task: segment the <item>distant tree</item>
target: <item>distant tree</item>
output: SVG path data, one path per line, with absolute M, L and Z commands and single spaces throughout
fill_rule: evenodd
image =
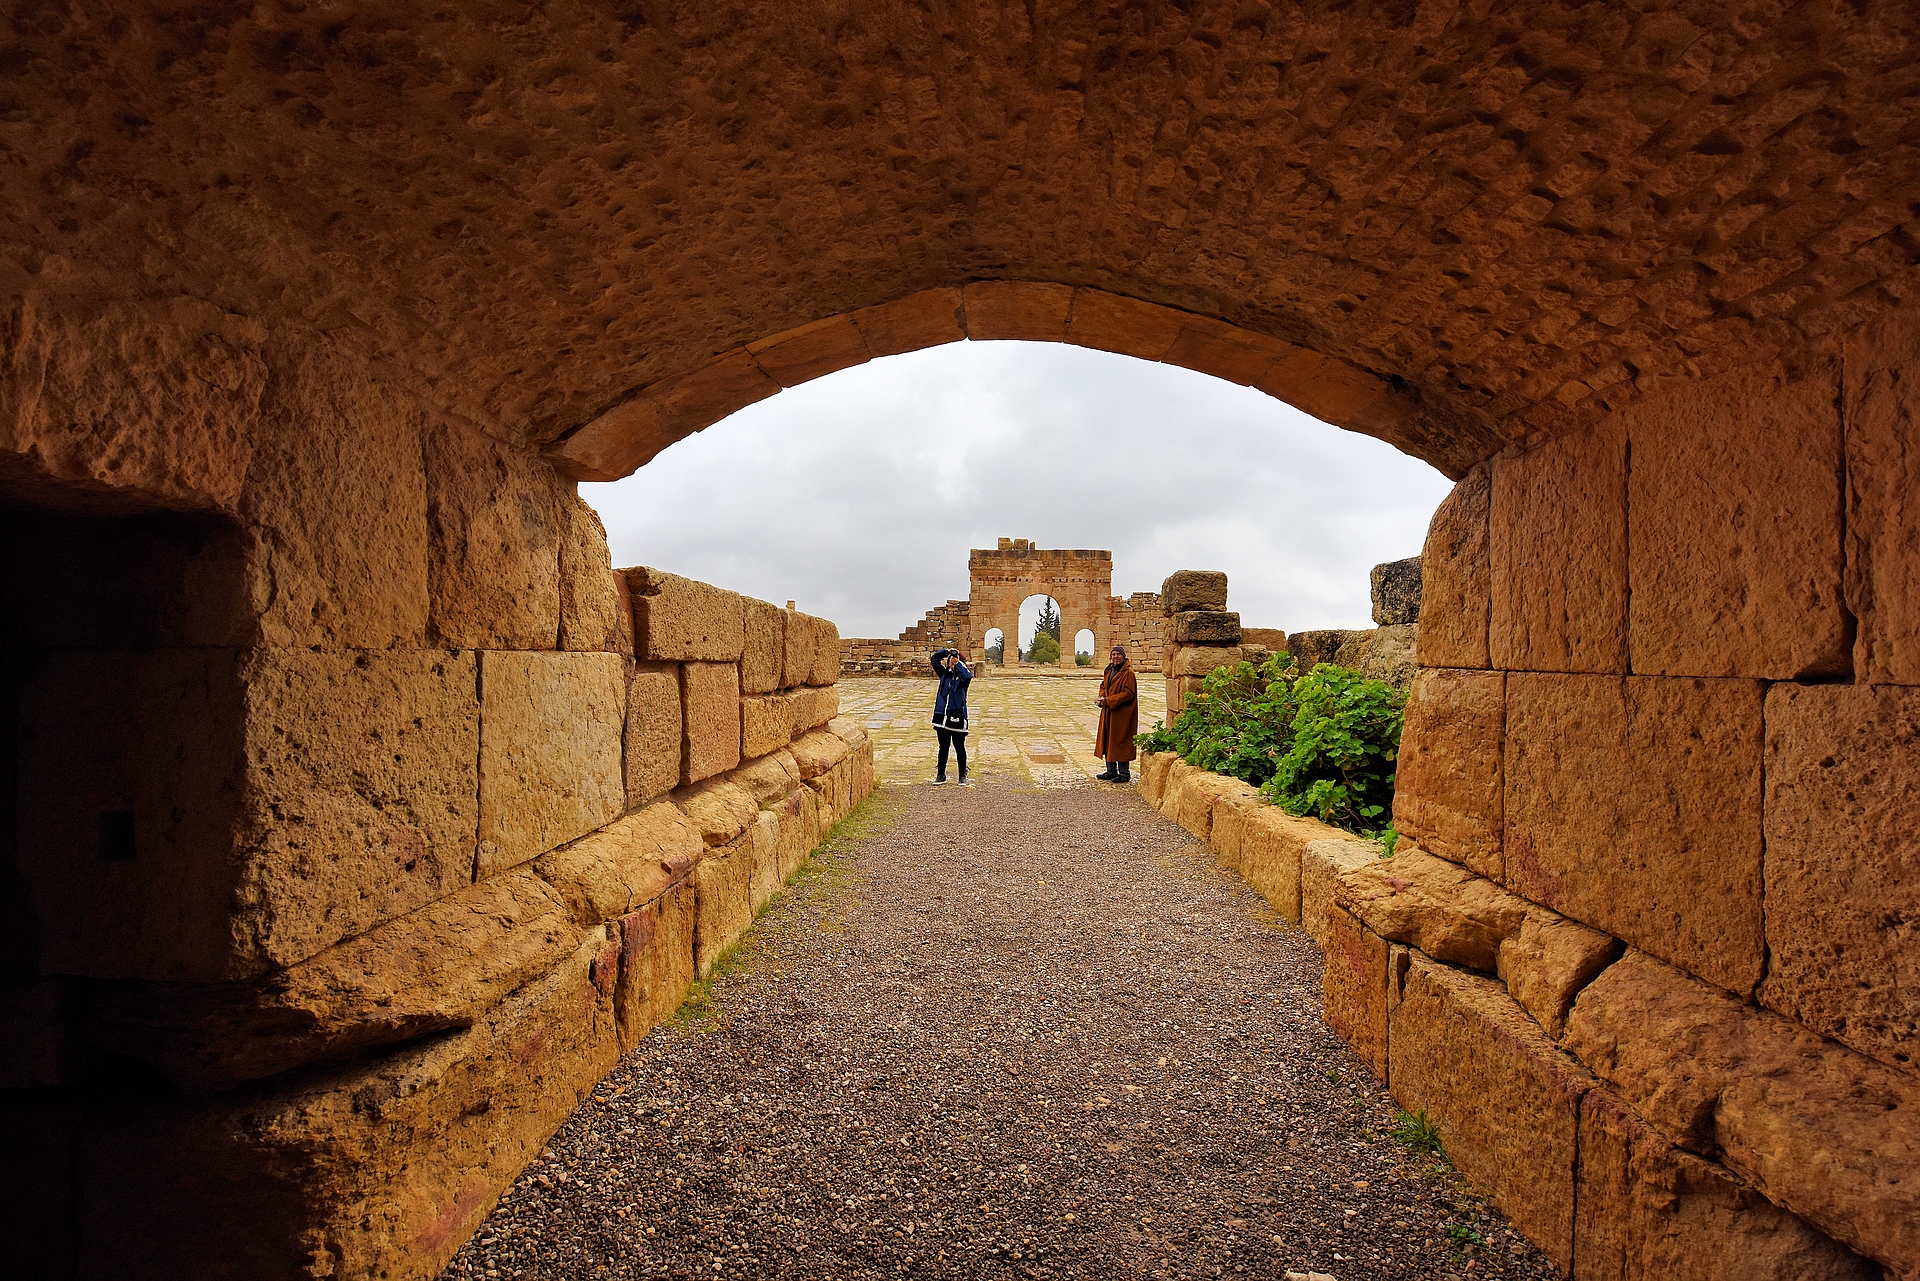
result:
M 1059 661 L 1061 653 L 1060 643 L 1057 637 L 1047 632 L 1037 632 L 1029 649 L 1028 656 L 1029 661 L 1042 664 L 1053 664 Z
M 1004 665 L 1004 635 L 985 646 L 984 654 L 987 661 L 997 665 Z
M 1043 633 L 1049 635 L 1055 643 L 1056 660 L 1061 639 L 1061 619 L 1054 602 L 1051 598 L 1044 598 L 1036 628 L 1036 637 Z

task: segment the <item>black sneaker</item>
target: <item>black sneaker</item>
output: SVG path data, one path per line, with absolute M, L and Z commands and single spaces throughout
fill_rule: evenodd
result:
M 1096 781 L 1117 781 L 1119 776 L 1113 763 L 1108 763 L 1106 770 L 1102 773 L 1095 776 Z

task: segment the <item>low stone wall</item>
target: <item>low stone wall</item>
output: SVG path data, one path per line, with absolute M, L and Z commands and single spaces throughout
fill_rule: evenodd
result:
M 229 982 L 70 981 L 40 1011 L 5 1010 L 17 1054 L 8 1086 L 59 1086 L 0 1110 L 9 1151 L 45 1153 L 44 1180 L 26 1194 L 51 1223 L 77 1225 L 84 1278 L 434 1277 L 589 1089 L 681 999 L 834 826 L 873 790 L 872 749 L 858 725 L 838 717 L 839 642 L 833 624 L 654 569 L 607 570 L 602 552 L 563 583 L 575 618 L 597 619 L 598 651 L 439 653 L 476 702 L 462 782 L 475 852 L 438 895 L 382 912 L 301 953 Z M 288 701 L 271 734 L 319 741 L 275 759 L 312 771 L 337 738 L 343 765 L 370 772 L 407 751 L 406 735 L 448 733 L 420 711 L 364 738 L 338 729 L 354 707 L 329 704 L 325 669 L 296 656 L 254 678 Z M 332 913 L 359 912 L 376 879 L 344 865 L 311 816 L 305 868 L 323 925 Z M 60 1057 L 72 1042 L 150 1077 L 142 1089 L 86 1090 Z M 394 835 L 385 846 L 394 861 L 421 855 Z M 350 674 L 396 660 L 368 655 Z

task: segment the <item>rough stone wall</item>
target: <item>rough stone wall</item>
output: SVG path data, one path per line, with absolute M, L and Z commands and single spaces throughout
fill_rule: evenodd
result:
M 984 661 L 987 633 L 1000 628 L 1010 648 L 1018 648 L 1020 604 L 1033 595 L 1051 595 L 1060 611 L 1063 644 L 1060 667 L 1074 668 L 1073 638 L 1082 629 L 1094 631 L 1095 668 L 1103 666 L 1106 652 L 1115 644 L 1127 645 L 1131 660 L 1139 670 L 1159 671 L 1162 627 L 1159 597 L 1153 593 L 1136 593 L 1124 599 L 1110 595 L 1111 552 L 1037 550 L 1028 539 L 1001 538 L 997 549 L 970 551 L 970 599 L 939 606 L 894 640 L 855 638 L 842 641 L 843 668 L 852 675 L 931 676 L 928 657 L 941 647 L 958 647 L 973 658 L 977 674 L 987 674 L 994 666 Z
M 1912 661 L 1911 586 L 1920 574 L 1920 525 L 1913 516 L 1920 320 L 1892 315 L 1803 354 L 1688 382 L 1574 436 L 1496 459 L 1463 479 L 1435 516 L 1422 559 L 1425 591 L 1394 814 L 1404 840 L 1390 863 L 1361 848 L 1343 862 L 1298 840 L 1275 881 L 1326 887 L 1305 913 L 1327 953 L 1326 1015 L 1403 1103 L 1435 1120 L 1453 1160 L 1576 1280 L 1660 1275 L 1875 1279 L 1920 1275 L 1920 999 L 1911 924 L 1920 914 L 1920 665 Z M 1236 830 L 1227 781 L 1186 784 L 1173 811 L 1198 835 Z M 1166 786 L 1169 765 L 1156 759 L 1142 769 L 1143 787 Z
M 429 421 L 370 377 L 362 360 L 325 342 L 283 345 L 231 318 L 178 310 L 95 329 L 42 317 L 12 334 L 3 384 L 16 428 L 63 444 L 5 475 L 0 578 L 11 677 L 0 700 L 6 945 L 0 948 L 0 1128 L 9 1262 L 23 1275 L 62 1277 L 432 1276 L 616 1056 L 674 1008 L 689 983 L 873 783 L 865 734 L 837 716 L 838 637 L 832 624 L 653 570 L 613 571 L 598 519 L 535 453 L 454 424 Z

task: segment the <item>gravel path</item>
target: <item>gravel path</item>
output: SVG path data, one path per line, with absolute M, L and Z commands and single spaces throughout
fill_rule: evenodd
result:
M 565 1125 L 444 1274 L 446 1278 L 737 1277 L 1272 1277 L 1316 1271 L 1341 1280 L 1552 1277 L 1552 1268 L 1443 1167 L 1391 1140 L 1392 1103 L 1318 1017 L 1320 955 L 1302 932 L 1274 924 L 1261 899 L 1126 788 L 1045 789 L 995 777 L 973 788 L 890 787 L 846 824 L 685 1020 L 646 1039 Z

